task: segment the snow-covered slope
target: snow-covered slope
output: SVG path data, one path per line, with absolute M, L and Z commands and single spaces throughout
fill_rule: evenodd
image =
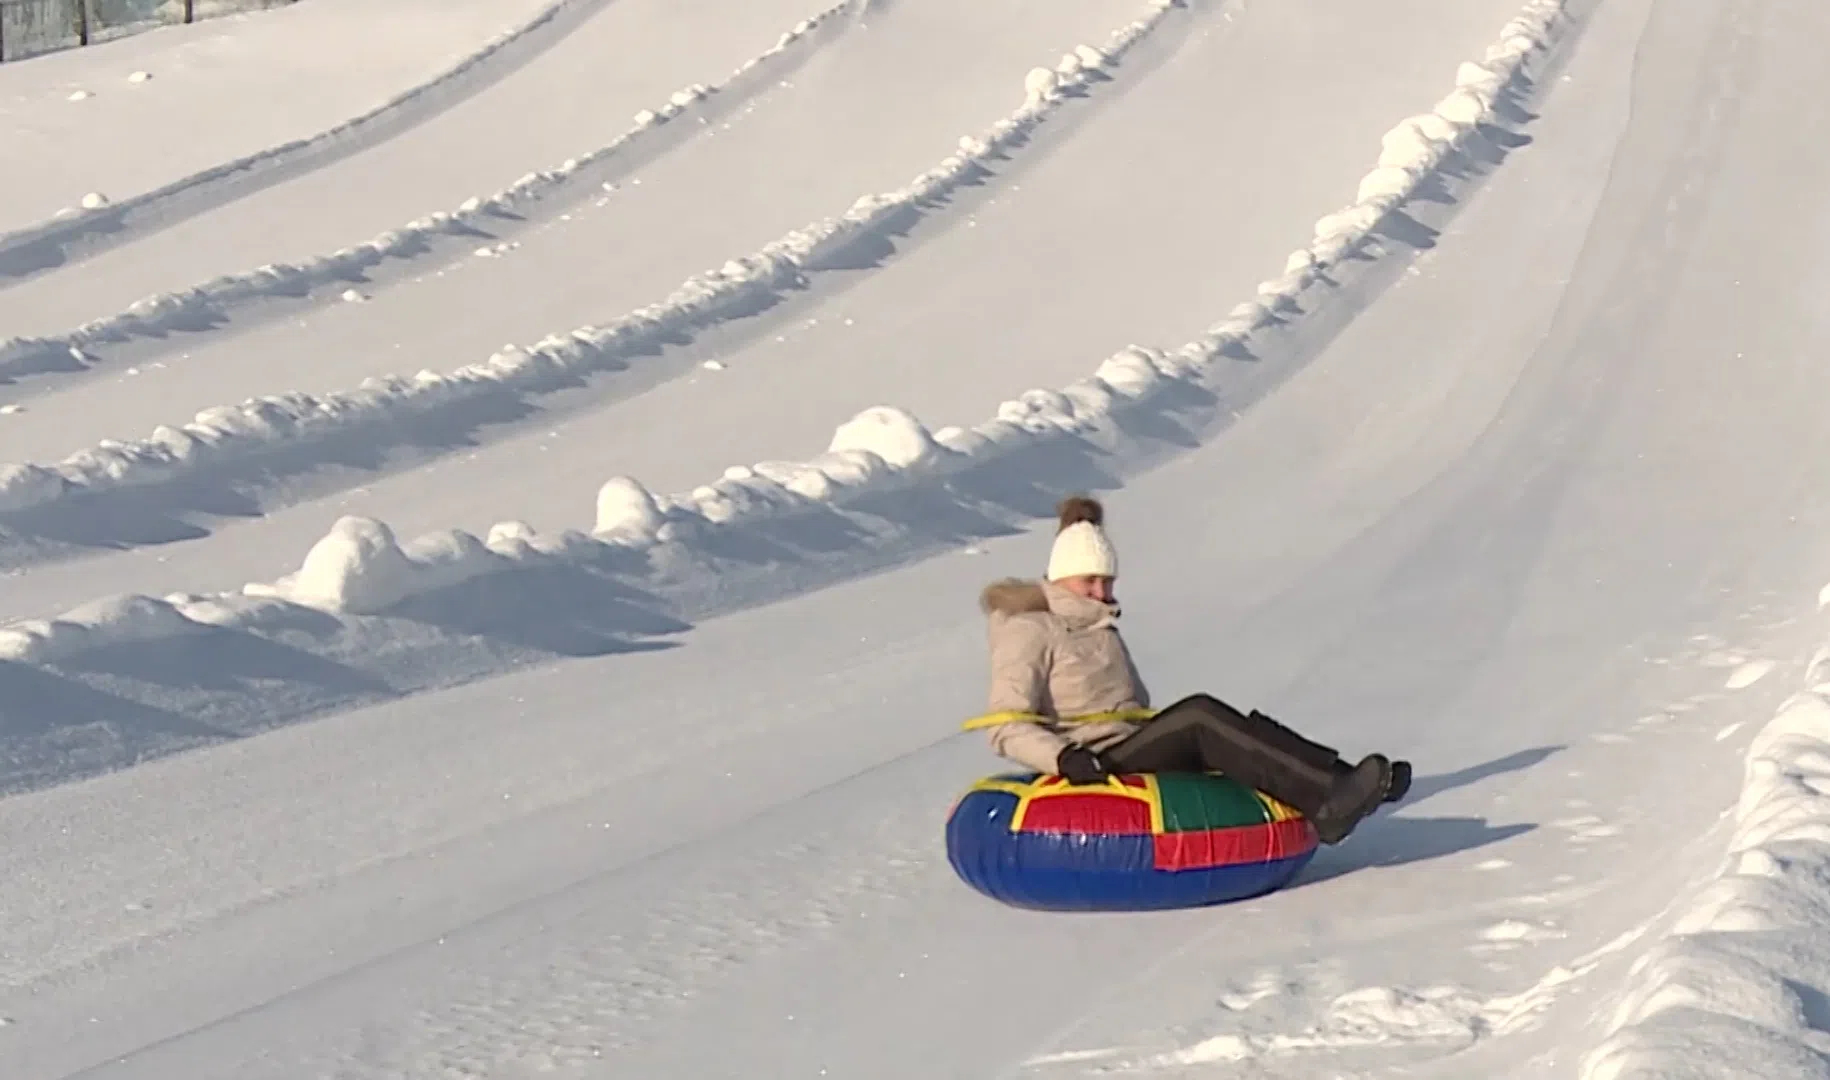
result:
M 0 68 L 0 121 L 9 127 L 0 162 L 8 177 L 7 198 L 0 210 L 0 284 L 47 269 L 92 247 L 118 242 L 121 225 L 154 224 L 183 204 L 194 212 L 205 193 L 217 198 L 258 185 L 260 176 L 353 148 L 488 81 L 514 57 L 529 55 L 566 28 L 578 0 L 403 0 L 380 9 L 359 0 L 326 0 L 160 29 Z
M 186 342 L 107 342 L 92 371 L 26 373 L 8 415 L 36 461 L 275 389 L 350 390 L 389 333 L 410 349 L 502 329 L 435 372 L 486 361 L 485 411 L 414 429 L 386 395 L 448 392 L 435 377 L 371 389 L 377 423 L 310 442 L 289 426 L 323 397 L 228 411 L 169 459 L 119 452 L 7 475 L 5 610 L 29 619 L 0 630 L 1 806 L 0 1073 L 27 1077 L 900 1076 L 1813 1077 L 1827 1075 L 1820 834 L 1830 473 L 1816 297 L 1827 155 L 1809 110 L 1830 13 L 1794 0 L 1543 0 L 927 6 L 858 4 L 806 38 L 793 74 L 693 133 L 645 149 L 615 191 L 545 201 L 494 259 L 433 249 L 351 302 L 252 295 Z M 1041 565 L 1056 496 L 1100 490 L 1123 557 L 1127 634 L 1159 699 L 1203 688 L 1281 716 L 1352 754 L 1380 748 L 1418 763 L 1413 794 L 1269 898 L 1143 918 L 1031 915 L 991 905 L 952 878 L 939 827 L 956 792 L 998 763 L 956 724 L 982 705 L 981 583 Z M 863 240 L 810 265 L 746 264 L 697 284 L 770 303 L 673 325 L 693 340 L 549 339 L 652 303 L 700 267 L 827 220 L 936 166 L 971 182 L 932 201 L 854 207 Z M 721 77 L 796 27 L 797 11 L 769 31 L 679 51 Z M 37 280 L 63 291 L 168 230 Z M 190 223 L 230 243 L 246 199 Z M 365 175 L 359 154 L 310 173 L 327 188 Z M 567 68 L 523 67 L 524 95 Z M 499 309 L 551 304 L 524 328 Z

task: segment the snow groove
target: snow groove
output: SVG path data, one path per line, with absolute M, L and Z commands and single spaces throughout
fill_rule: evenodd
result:
M 483 539 L 455 529 L 401 544 L 385 522 L 346 516 L 308 552 L 299 570 L 274 582 L 248 583 L 236 594 L 130 598 L 131 615 L 89 611 L 0 628 L 0 659 L 44 664 L 108 641 L 180 622 L 208 626 L 257 626 L 280 603 L 350 616 L 380 612 L 403 600 L 493 573 L 618 562 L 631 555 L 654 570 L 727 545 L 732 533 L 922 485 L 943 486 L 966 472 L 1106 427 L 1128 415 L 1171 408 L 1212 369 L 1285 319 L 1311 291 L 1330 287 L 1329 271 L 1364 255 L 1375 228 L 1488 123 L 1534 59 L 1549 52 L 1569 27 L 1564 0 L 1530 0 L 1479 61 L 1461 64 L 1451 91 L 1429 112 L 1406 118 L 1386 134 L 1377 164 L 1361 182 L 1357 203 L 1317 221 L 1312 243 L 1288 258 L 1285 270 L 1198 339 L 1172 351 L 1132 346 L 1108 358 L 1094 374 L 1059 391 L 1036 389 L 1001 405 L 995 418 L 973 427 L 930 430 L 906 411 L 885 406 L 867 409 L 837 430 L 825 455 L 800 463 L 770 461 L 727 469 L 722 479 L 679 496 L 656 496 L 630 477 L 614 477 L 601 488 L 593 531 L 543 537 L 519 522 L 500 523 Z M 606 331 L 546 343 L 532 352 L 500 354 L 476 370 L 396 382 L 315 413 L 320 434 L 347 427 L 353 418 L 387 413 L 390 402 L 438 400 L 513 384 L 537 385 L 545 373 L 576 365 L 677 318 L 711 312 L 764 280 L 788 278 L 887 213 L 955 184 L 979 159 L 1033 124 L 1085 77 L 1094 55 L 1069 57 L 1057 70 L 1032 71 L 1024 109 L 902 193 L 860 200 L 851 213 L 774 245 L 757 258 L 697 282 L 689 297 L 655 315 L 640 313 Z M 60 472 L 0 472 L 0 498 L 11 492 L 13 507 L 58 497 L 76 486 Z M 1115 34 L 1108 58 L 1143 37 L 1176 0 L 1154 0 L 1150 15 Z M 123 470 L 101 473 L 101 482 L 122 482 L 164 467 L 121 453 Z M 303 414 L 274 403 L 246 439 L 252 441 Z M 196 461 L 194 446 L 233 446 L 172 432 L 183 461 Z
M 609 0 L 556 0 L 521 26 L 496 36 L 466 58 L 433 79 L 404 92 L 361 115 L 316 134 L 277 145 L 176 180 L 158 189 L 70 216 L 0 234 L 0 289 L 12 278 L 24 278 L 46 267 L 66 265 L 93 251 L 118 245 L 184 217 L 170 212 L 173 205 L 210 195 L 210 205 L 218 205 L 232 195 L 212 195 L 211 189 L 226 188 L 284 169 L 301 170 L 324 164 L 313 160 L 357 149 L 367 138 L 386 138 L 386 129 L 420 107 L 436 108 L 505 53 L 525 47 L 541 48 L 535 41 L 549 32 L 555 41 Z M 0 349 L 0 376 L 9 372 L 7 353 Z M 149 227 L 137 228 L 135 218 L 145 218 Z
M 1483 123 L 1490 121 L 1501 96 L 1531 57 L 1549 46 L 1559 25 L 1562 0 L 1532 0 L 1480 62 L 1462 64 L 1453 90 L 1431 112 L 1408 118 L 1388 132 L 1378 165 L 1361 183 L 1357 204 L 1318 220 L 1311 246 L 1290 256 L 1283 276 L 1260 285 L 1256 299 L 1243 303 L 1201 338 L 1170 352 L 1133 345 L 1108 358 L 1094 374 L 1059 391 L 1038 389 L 1000 406 L 996 417 L 969 430 L 951 427 L 932 433 L 912 414 L 886 405 L 866 409 L 836 431 L 826 454 L 807 463 L 769 461 L 729 468 L 720 480 L 683 495 L 660 498 L 629 477 L 613 477 L 600 492 L 592 541 L 639 549 L 687 541 L 710 528 L 732 527 L 919 482 L 942 483 L 951 476 L 1062 437 L 1090 433 L 1108 424 L 1116 414 L 1168 403 L 1215 364 L 1235 354 L 1343 261 L 1355 257 L 1385 215 L 1399 207 Z M 423 588 L 411 580 L 422 574 L 429 589 L 521 559 L 532 549 L 518 530 L 505 526 L 490 542 L 448 540 L 426 558 L 405 555 L 379 522 L 348 517 L 308 555 L 300 572 L 271 586 L 253 586 L 258 595 L 276 595 L 330 610 L 377 611 Z
M 309 441 L 348 436 L 367 427 L 397 422 L 405 415 L 472 405 L 492 395 L 511 399 L 568 388 L 580 374 L 608 367 L 755 308 L 756 300 L 799 287 L 856 244 L 891 227 L 910 211 L 944 198 L 983 173 L 984 163 L 1010 151 L 1029 133 L 1149 34 L 1182 0 L 1150 0 L 1145 15 L 1111 34 L 1103 48 L 1083 45 L 1063 57 L 1054 69 L 1037 67 L 1026 76 L 1024 104 L 978 136 L 961 137 L 958 151 L 899 190 L 859 197 L 848 211 L 793 231 L 755 253 L 689 279 L 664 300 L 629 313 L 604 326 L 588 326 L 549 336 L 528 349 L 510 347 L 450 373 L 365 379 L 359 390 L 316 395 L 291 393 L 205 410 L 182 427 L 159 426 L 150 437 L 127 443 L 109 440 L 50 466 L 23 464 L 0 466 L 0 513 L 37 509 L 65 499 L 174 480 L 224 460 Z
M 663 105 L 637 113 L 630 128 L 608 143 L 551 168 L 531 172 L 493 195 L 472 197 L 454 209 L 425 215 L 364 242 L 296 263 L 267 264 L 251 271 L 224 275 L 195 286 L 145 297 L 122 310 L 52 337 L 16 337 L 0 342 L 0 380 L 65 370 L 72 359 L 86 366 L 92 361 L 89 349 L 142 337 L 163 337 L 178 329 L 228 315 L 235 305 L 278 295 L 299 296 L 324 286 L 359 281 L 364 272 L 390 259 L 407 258 L 423 252 L 434 238 L 474 236 L 480 224 L 565 192 L 586 171 L 623 152 L 652 131 L 671 122 L 806 41 L 816 29 L 859 5 L 861 0 L 844 0 L 803 20 L 767 50 L 747 60 L 718 84 L 692 84 L 675 91 Z
M 1716 877 L 1679 907 L 1665 938 L 1636 960 L 1601 1042 L 1582 1059 L 1580 1080 L 1623 1080 L 1675 1076 L 1705 1076 L 1727 1080 L 1830 1075 L 1830 938 L 1830 690 L 1830 645 L 1826 645 L 1812 659 L 1803 688 L 1785 701 L 1747 749 L 1743 784 L 1725 860 Z
M 289 608 L 353 617 L 385 611 L 406 599 L 496 573 L 566 567 L 638 566 L 647 577 L 668 578 L 696 557 L 720 552 L 741 529 L 779 524 L 890 492 L 942 486 L 969 471 L 1100 429 L 1128 415 L 1170 408 L 1218 362 L 1247 347 L 1311 290 L 1329 287 L 1329 270 L 1362 255 L 1375 227 L 1496 114 L 1504 96 L 1568 29 L 1564 0 L 1531 0 L 1479 61 L 1461 64 L 1452 91 L 1430 111 L 1396 123 L 1353 205 L 1319 220 L 1310 246 L 1289 257 L 1284 271 L 1198 339 L 1172 352 L 1132 346 L 1108 358 L 1093 376 L 1060 390 L 1031 390 L 976 427 L 929 429 L 900 408 L 869 408 L 835 431 L 826 453 L 810 462 L 769 461 L 728 469 L 722 479 L 678 496 L 658 496 L 630 478 L 613 478 L 599 490 L 594 531 L 543 537 L 518 521 L 497 524 L 484 539 L 455 529 L 400 543 L 385 522 L 347 515 L 311 548 L 299 570 L 273 582 L 252 582 L 235 593 L 112 598 L 55 619 L 16 622 L 0 631 L 0 660 L 49 664 L 96 646 L 213 628 L 258 628 Z M 421 400 L 515 379 L 532 384 L 546 370 L 586 360 L 603 347 L 580 337 L 501 357 L 458 380 L 430 375 L 347 406 L 352 414 L 386 412 L 386 401 Z M 789 276 L 821 249 L 861 230 L 900 199 L 886 195 L 793 240 L 803 259 L 795 263 L 779 250 L 700 286 L 692 311 L 703 311 L 768 272 Z M 1035 119 L 1086 71 L 1079 61 L 1031 74 L 1029 103 L 999 129 L 1005 139 Z M 972 168 L 973 154 L 962 154 L 899 197 L 940 188 Z M 1149 17 L 1114 35 L 1114 52 L 1143 36 L 1174 0 L 1156 0 Z M 67 485 L 68 480 L 42 469 L 39 485 Z M 654 325 L 625 321 L 622 340 Z M 345 414 L 327 411 L 329 429 Z M 15 471 L 10 491 L 24 487 Z

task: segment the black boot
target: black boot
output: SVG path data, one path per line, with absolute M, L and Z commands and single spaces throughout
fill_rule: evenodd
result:
M 1384 802 L 1395 803 L 1403 799 L 1410 789 L 1412 778 L 1412 764 L 1405 760 L 1396 760 L 1391 763 L 1391 781 Z
M 1385 803 L 1395 803 L 1401 801 L 1410 789 L 1412 778 L 1412 764 L 1405 760 L 1393 760 L 1391 764 L 1392 776 L 1388 791 L 1384 799 Z M 1333 770 L 1336 777 L 1346 776 L 1352 773 L 1354 767 L 1349 765 L 1344 761 L 1337 760 Z
M 1344 771 L 1336 770 L 1331 789 L 1320 807 L 1313 814 L 1305 814 L 1314 826 L 1322 843 L 1337 844 L 1346 838 L 1363 819 L 1371 814 L 1384 802 L 1393 782 L 1394 766 L 1384 755 L 1375 753 L 1367 756 L 1358 765 Z

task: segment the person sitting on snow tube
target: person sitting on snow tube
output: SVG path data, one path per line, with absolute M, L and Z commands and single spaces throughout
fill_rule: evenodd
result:
M 1322 843 L 1337 844 L 1383 802 L 1398 802 L 1409 788 L 1411 765 L 1374 752 L 1351 767 L 1333 749 L 1314 742 L 1256 710 L 1247 715 L 1209 694 L 1196 693 L 1155 712 L 1149 708 L 1148 692 L 1116 625 L 1121 611 L 1112 591 L 1119 567 L 1116 552 L 1103 529 L 1104 509 L 1096 499 L 1080 494 L 1063 500 L 1045 580 L 1003 579 L 986 586 L 979 599 L 989 622 L 991 677 L 988 714 L 967 724 L 988 729 L 991 748 L 1000 756 L 1040 772 L 1061 775 L 1076 784 L 1094 784 L 1113 774 L 1189 771 L 1220 772 L 1296 809 L 1313 824 Z

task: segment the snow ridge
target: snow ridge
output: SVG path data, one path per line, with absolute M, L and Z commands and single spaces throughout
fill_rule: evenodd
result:
M 268 264 L 251 271 L 221 276 L 190 288 L 150 295 L 117 312 L 52 337 L 16 337 L 0 342 L 0 380 L 63 369 L 69 358 L 88 364 L 87 348 L 142 337 L 156 337 L 199 321 L 200 316 L 224 315 L 236 303 L 279 295 L 300 295 L 330 284 L 360 280 L 363 272 L 392 258 L 405 258 L 421 252 L 434 237 L 473 235 L 477 224 L 494 215 L 505 215 L 564 190 L 584 171 L 620 153 L 651 130 L 666 124 L 801 43 L 817 28 L 859 4 L 862 0 L 844 0 L 801 21 L 771 48 L 746 61 L 720 83 L 691 85 L 677 90 L 659 108 L 640 111 L 629 128 L 609 143 L 548 169 L 531 172 L 493 195 L 472 197 L 454 209 L 423 216 L 362 243 L 295 263 Z
M 1035 68 L 1026 76 L 1024 105 L 979 135 L 962 137 L 956 152 L 897 191 L 859 197 L 846 212 L 790 232 L 755 253 L 689 279 L 664 300 L 629 313 L 604 326 L 587 326 L 545 338 L 529 349 L 510 347 L 452 372 L 366 379 L 358 390 L 317 395 L 293 393 L 204 410 L 183 427 L 159 426 L 150 437 L 129 443 L 108 440 L 51 466 L 28 464 L 0 466 L 0 512 L 20 511 L 114 488 L 165 482 L 227 458 L 315 439 L 348 436 L 366 426 L 394 423 L 405 414 L 471 404 L 492 394 L 513 398 L 565 388 L 580 374 L 609 367 L 692 331 L 702 330 L 754 307 L 756 299 L 805 285 L 807 278 L 860 240 L 880 232 L 908 210 L 945 197 L 976 177 L 985 162 L 1006 152 L 1146 36 L 1184 0 L 1151 0 L 1145 15 L 1113 33 L 1103 47 L 1081 45 L 1052 68 Z M 263 282 L 274 283 L 282 271 L 259 272 Z M 261 286 L 224 283 L 224 291 Z M 849 1 L 827 11 L 825 18 L 849 6 Z M 535 175 L 533 187 L 550 182 Z
M 602 5 L 605 0 L 557 0 L 520 26 L 495 36 L 472 54 L 429 81 L 404 92 L 365 113 L 316 134 L 286 142 L 210 168 L 130 198 L 0 235 L 0 276 L 20 272 L 9 267 L 17 260 L 28 268 L 36 263 L 31 253 L 43 249 L 62 250 L 68 263 L 69 249 L 84 238 L 112 246 L 126 239 L 129 219 L 140 214 L 156 214 L 163 205 L 258 172 L 291 166 L 345 145 L 409 109 L 428 102 L 445 89 L 472 76 L 506 50 L 526 44 L 534 35 L 553 28 L 576 10 L 581 16 Z M 0 374 L 8 373 L 6 353 L 0 350 Z
M 1580 1080 L 1707 1076 L 1719 1080 L 1761 1080 L 1824 1075 L 1830 1052 L 1830 852 L 1830 645 L 1814 656 L 1802 690 L 1787 699 L 1747 749 L 1743 785 L 1725 861 L 1717 876 L 1680 907 L 1666 937 L 1635 962 L 1602 1041 L 1582 1059 Z
M 1496 117 L 1503 96 L 1568 30 L 1564 0 L 1530 0 L 1480 60 L 1461 64 L 1452 90 L 1431 111 L 1407 118 L 1387 132 L 1377 164 L 1362 181 L 1355 204 L 1318 220 L 1311 244 L 1288 258 L 1285 271 L 1196 340 L 1170 352 L 1133 345 L 1107 358 L 1094 375 L 1057 390 L 1035 389 L 999 407 L 996 417 L 969 429 L 930 430 L 904 410 L 882 405 L 865 410 L 836 430 L 825 454 L 803 463 L 768 461 L 727 469 L 722 479 L 677 496 L 657 496 L 629 477 L 613 477 L 600 488 L 593 531 L 543 537 L 519 522 L 500 523 L 483 538 L 453 529 L 402 544 L 384 522 L 345 516 L 308 552 L 299 570 L 275 582 L 246 584 L 238 594 L 122 598 L 56 619 L 21 622 L 0 630 L 0 659 L 43 664 L 104 643 L 129 640 L 179 625 L 256 627 L 281 604 L 347 615 L 378 613 L 410 597 L 494 573 L 569 563 L 587 566 L 621 562 L 619 552 L 655 568 L 697 549 L 715 548 L 739 527 L 767 525 L 918 485 L 940 485 L 970 469 L 1099 429 L 1129 413 L 1169 407 L 1218 363 L 1273 326 L 1310 291 L 1329 287 L 1328 271 L 1361 255 L 1384 216 L 1404 204 L 1447 158 Z M 758 286 L 759 275 L 788 278 L 896 206 L 931 196 L 969 172 L 974 161 L 1034 123 L 1094 65 L 1140 39 L 1178 0 L 1153 0 L 1150 15 L 1117 33 L 1107 53 L 1084 49 L 1053 71 L 1038 68 L 1028 78 L 1029 99 L 1021 111 L 903 192 L 860 200 L 851 213 L 774 245 L 761 256 L 700 280 L 675 308 L 632 316 L 609 330 L 546 342 L 532 352 L 500 353 L 487 364 L 448 377 L 429 374 L 380 386 L 327 408 L 301 394 L 292 400 L 318 410 L 320 430 L 348 426 L 344 416 L 386 414 L 388 407 L 514 383 L 535 384 L 545 370 L 580 364 L 674 316 L 692 318 Z M 0 471 L 0 507 L 53 499 L 71 484 L 60 472 Z M 246 438 L 258 442 L 268 422 L 300 425 L 299 415 L 276 400 L 249 409 L 262 425 Z M 159 467 L 122 453 L 128 477 Z M 188 448 L 201 442 L 189 433 L 172 433 L 173 444 Z

